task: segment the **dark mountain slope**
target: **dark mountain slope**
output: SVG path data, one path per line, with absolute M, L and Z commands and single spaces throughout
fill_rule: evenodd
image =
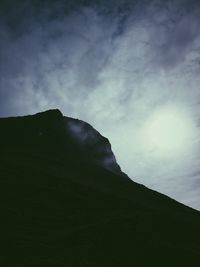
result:
M 121 171 L 115 160 L 109 142 L 87 123 L 63 116 L 58 109 L 30 116 L 0 119 L 0 143 L 1 147 L 0 160 L 0 194 L 1 226 L 1 248 L 0 266 L 120 266 L 198 266 L 200 262 L 200 213 L 165 196 L 132 181 Z

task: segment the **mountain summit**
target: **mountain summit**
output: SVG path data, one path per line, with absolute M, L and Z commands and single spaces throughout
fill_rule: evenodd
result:
M 116 161 L 115 157 L 111 149 L 111 146 L 108 139 L 104 137 L 89 124 L 80 120 L 67 117 L 64 117 L 58 109 L 50 110 L 32 115 L 15 118 L 1 119 L 0 123 L 1 123 L 0 143 L 1 147 L 13 148 L 14 147 L 25 151 L 29 149 L 43 154 L 47 152 L 55 155 L 59 158 L 64 158 L 70 161 L 82 161 L 82 163 L 93 163 L 104 167 L 116 173 L 124 175 Z M 7 138 L 8 142 L 4 142 Z
M 123 173 L 117 163 L 108 139 L 104 137 L 89 124 L 80 120 L 63 116 L 59 110 L 51 110 L 28 116 L 5 118 L 0 118 L 0 169 L 1 251 L 0 266 L 44 266 L 97 267 L 162 266 L 200 266 L 200 216 L 199 212 L 183 205 L 168 197 L 134 182 Z

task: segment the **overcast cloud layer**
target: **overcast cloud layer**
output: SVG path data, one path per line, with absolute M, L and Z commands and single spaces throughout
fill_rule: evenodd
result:
M 11 116 L 28 114 L 52 108 L 59 108 L 66 116 L 77 117 L 90 123 L 105 136 L 109 138 L 114 152 L 120 166 L 133 180 L 171 196 L 188 205 L 200 209 L 200 155 L 199 142 L 200 110 L 200 6 L 197 1 L 108 1 L 84 1 L 62 1 L 44 1 L 42 5 L 37 1 L 19 1 L 9 4 L 13 1 L 2 1 L 0 20 L 0 116 Z M 188 113 L 194 121 L 197 132 L 192 141 L 196 148 L 176 159 L 154 159 L 150 150 L 146 151 L 139 141 L 141 130 L 150 113 L 166 105 L 179 107 Z

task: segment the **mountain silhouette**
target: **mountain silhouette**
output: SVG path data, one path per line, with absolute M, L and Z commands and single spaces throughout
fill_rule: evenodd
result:
M 154 266 L 200 266 L 200 213 L 164 195 L 149 189 L 142 185 L 134 182 L 125 174 L 121 170 L 117 163 L 108 139 L 104 137 L 89 124 L 80 120 L 63 116 L 59 110 L 51 110 L 27 116 L 4 118 L 0 118 L 0 172 L 1 248 L 0 266 L 81 266 L 105 267 Z

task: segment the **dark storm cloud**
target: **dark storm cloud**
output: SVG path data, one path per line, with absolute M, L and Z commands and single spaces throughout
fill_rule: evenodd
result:
M 116 1 L 94 0 L 81 0 L 73 1 L 68 0 L 54 1 L 25 0 L 11 1 L 0 1 L 0 115 L 5 116 L 31 113 L 51 108 L 60 108 L 66 116 L 78 117 L 91 123 L 104 135 L 109 137 L 119 162 L 125 172 L 150 186 L 154 184 L 163 192 L 175 196 L 180 196 L 176 184 L 182 184 L 183 191 L 187 191 L 187 177 L 191 178 L 191 195 L 194 189 L 192 172 L 199 172 L 198 151 L 195 155 L 188 155 L 188 164 L 182 164 L 182 169 L 170 163 L 168 169 L 166 162 L 156 163 L 151 161 L 151 155 L 144 155 L 137 141 L 137 133 L 144 123 L 145 118 L 156 108 L 167 103 L 183 104 L 187 106 L 193 117 L 198 129 L 200 114 L 198 100 L 200 96 L 199 88 L 200 48 L 200 8 L 199 1 L 180 0 L 164 1 L 142 1 L 120 0 Z M 127 154 L 132 148 L 132 153 Z

